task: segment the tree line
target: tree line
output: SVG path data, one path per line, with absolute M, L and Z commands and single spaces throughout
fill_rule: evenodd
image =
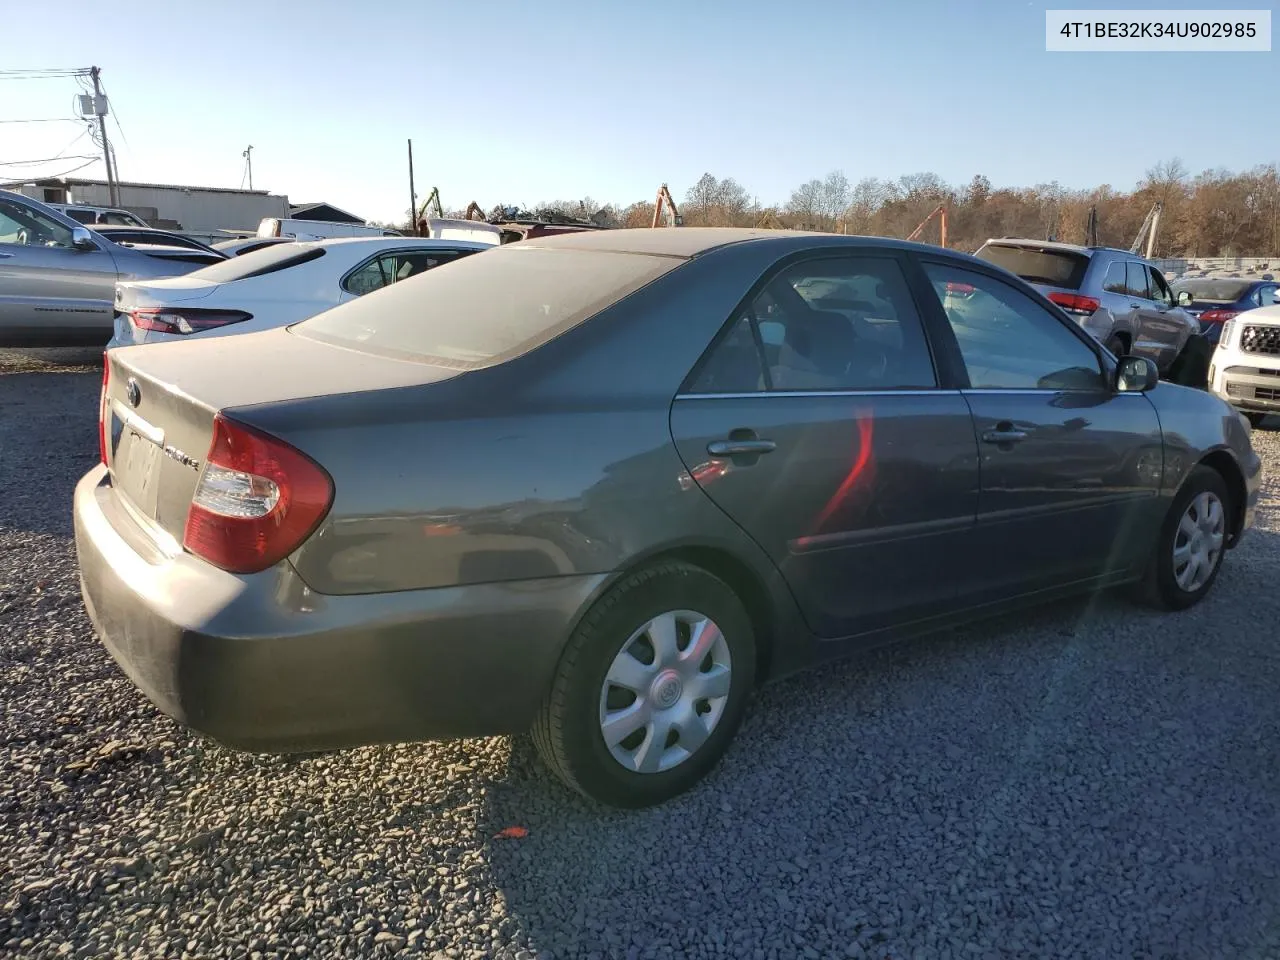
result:
M 705 174 L 685 193 L 680 209 L 685 226 L 723 226 L 801 229 L 906 238 L 940 204 L 948 209 L 948 247 L 972 251 L 991 237 L 1018 237 L 1086 243 L 1090 210 L 1096 210 L 1098 243 L 1129 248 L 1154 204 L 1164 205 L 1154 254 L 1159 257 L 1280 256 L 1280 171 L 1275 163 L 1240 172 L 1214 168 L 1193 176 L 1177 157 L 1152 167 L 1133 190 L 1123 191 L 1106 184 L 1090 189 L 1066 189 L 1056 181 L 1027 187 L 995 187 L 987 177 L 977 174 L 965 185 L 951 185 L 934 173 L 916 173 L 889 180 L 870 177 L 853 182 L 839 169 L 798 186 L 785 204 L 764 206 L 736 179 Z M 597 204 L 590 198 L 543 203 L 533 213 L 589 218 L 605 226 L 646 227 L 653 221 L 654 201 L 639 201 L 626 206 Z M 936 220 L 918 238 L 925 242 L 939 242 Z

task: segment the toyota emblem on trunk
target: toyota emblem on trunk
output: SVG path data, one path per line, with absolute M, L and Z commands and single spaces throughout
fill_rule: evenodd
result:
M 131 406 L 136 408 L 140 404 L 141 394 L 139 385 L 135 379 L 131 378 L 127 381 L 126 394 L 127 400 Z

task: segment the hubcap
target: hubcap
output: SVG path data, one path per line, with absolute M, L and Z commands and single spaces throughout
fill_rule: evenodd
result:
M 731 686 L 731 659 L 728 645 L 718 626 L 705 615 L 687 610 L 666 612 L 648 621 L 623 644 L 609 668 L 600 695 L 599 723 L 604 741 L 614 759 L 631 772 L 654 773 L 670 769 L 692 756 L 705 742 L 722 718 Z
M 1215 493 L 1207 491 L 1196 496 L 1188 505 L 1179 523 L 1173 546 L 1173 571 L 1178 587 L 1187 592 L 1195 592 L 1206 583 L 1220 561 L 1225 532 L 1225 511 L 1222 503 Z

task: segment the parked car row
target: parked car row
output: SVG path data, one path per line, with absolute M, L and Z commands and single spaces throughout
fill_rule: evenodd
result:
M 988 240 L 975 255 L 1019 275 L 1059 306 L 1117 357 L 1132 354 L 1151 358 L 1165 377 L 1186 368 L 1189 349 L 1203 360 L 1207 355 L 1203 341 L 1197 342 L 1202 324 L 1180 303 L 1159 269 L 1135 254 L 1119 249 L 1020 239 Z
M 104 644 L 131 680 L 169 715 L 237 749 L 290 752 L 429 738 L 531 732 L 546 763 L 571 787 L 603 803 L 634 807 L 660 802 L 696 784 L 725 752 L 758 683 L 892 639 L 1064 595 L 1132 584 L 1149 603 L 1176 611 L 1202 601 L 1255 515 L 1261 467 L 1246 420 L 1215 394 L 1163 382 L 1196 330 L 1157 270 L 1122 252 L 994 241 L 982 258 L 900 241 L 789 232 L 681 228 L 584 232 L 476 250 L 458 241 L 354 240 L 272 245 L 177 279 L 121 281 L 119 342 L 176 341 L 108 351 L 100 409 L 100 463 L 78 483 L 73 513 L 85 606 Z M 1222 343 L 1274 342 L 1246 326 Z
M 93 230 L 48 206 L 15 193 L 0 190 L 0 346 L 103 345 L 111 335 L 115 284 L 122 280 L 165 277 L 192 271 L 225 260 L 227 255 L 177 234 L 134 225 L 96 224 Z
M 98 345 L 114 347 L 192 336 L 216 336 L 288 324 L 462 256 L 487 249 L 498 242 L 482 234 L 480 240 L 458 238 L 478 234 L 451 228 L 452 239 L 369 236 L 311 242 L 273 236 L 229 241 L 219 249 L 178 233 L 136 225 L 96 223 L 91 230 L 47 205 L 18 194 L 0 191 L 0 346 Z

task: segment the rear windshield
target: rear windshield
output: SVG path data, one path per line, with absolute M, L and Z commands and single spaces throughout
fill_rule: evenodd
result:
M 1205 301 L 1235 302 L 1245 295 L 1253 282 L 1234 279 L 1214 278 L 1179 280 L 1171 286 L 1175 295 L 1185 291 L 1189 293 L 1193 300 Z
M 292 327 L 296 333 L 356 349 L 462 369 L 481 368 L 525 353 L 566 331 L 684 262 L 678 259 L 627 253 L 509 247 L 496 248 L 421 274 L 318 315 Z
M 318 258 L 324 255 L 324 248 L 293 243 L 274 245 L 217 263 L 190 276 L 216 283 L 224 283 L 281 271 Z
M 1013 245 L 986 244 L 977 252 L 976 257 L 1001 267 L 1032 283 L 1038 283 L 1070 289 L 1078 289 L 1088 266 L 1088 256 L 1075 252 Z

